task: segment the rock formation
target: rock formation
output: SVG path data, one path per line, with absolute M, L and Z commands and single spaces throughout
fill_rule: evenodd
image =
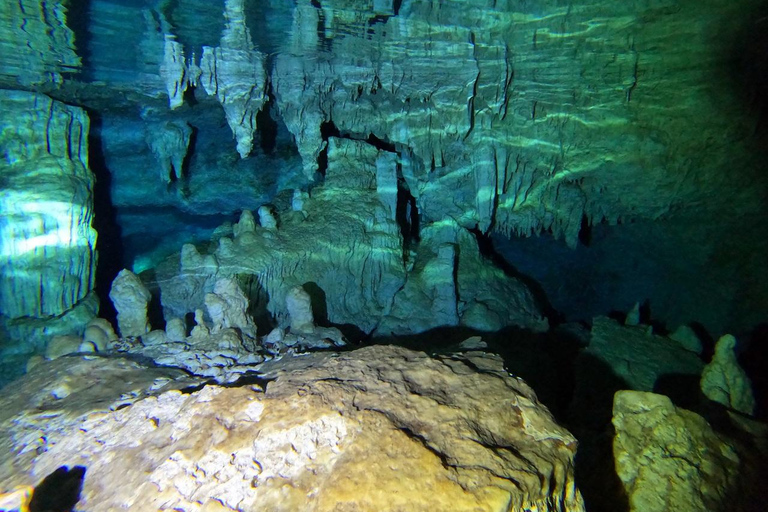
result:
M 253 135 L 256 129 L 256 115 L 266 101 L 266 89 L 267 77 L 265 67 L 265 56 L 254 48 L 250 32 L 245 24 L 244 0 L 226 0 L 224 12 L 226 23 L 219 47 L 204 47 L 201 62 L 202 75 L 201 80 L 207 93 L 218 98 L 225 111 L 227 120 L 237 142 L 237 151 L 243 159 L 252 151 Z
M 6 3 L 0 10 L 0 82 L 6 87 L 28 87 L 32 85 L 60 85 L 64 74 L 76 72 L 81 67 L 81 57 L 75 52 L 74 35 L 67 22 L 67 5 L 59 2 L 42 2 L 38 0 L 21 0 L 13 3 Z M 4 105 L 0 110 L 7 110 Z
M 576 440 L 558 425 L 525 383 L 507 374 L 498 358 L 480 353 L 432 359 L 423 354 L 394 347 L 372 347 L 345 354 L 320 354 L 277 361 L 261 368 L 265 384 L 228 387 L 209 385 L 185 394 L 178 390 L 190 385 L 189 376 L 167 368 L 144 368 L 123 359 L 69 358 L 40 366 L 19 383 L 17 397 L 0 396 L 1 493 L 22 484 L 33 485 L 64 463 L 88 467 L 79 507 L 97 512 L 127 507 L 143 510 L 169 507 L 190 510 L 337 510 L 339 506 L 362 511 L 439 511 L 487 510 L 581 512 L 584 508 L 572 474 Z M 34 410 L 38 403 L 45 403 L 45 416 Z
M 617 473 L 628 495 L 630 512 L 661 512 L 666 511 L 707 512 L 715 510 L 758 511 L 764 502 L 757 480 L 762 457 L 766 456 L 768 436 L 765 426 L 752 422 L 741 422 L 739 426 L 743 431 L 731 437 L 716 432 L 704 418 L 690 411 L 675 407 L 667 396 L 631 391 L 622 391 L 616 394 L 613 409 L 613 424 L 616 430 L 613 447 Z
M 750 381 L 746 373 L 739 364 L 735 351 L 737 341 L 732 335 L 725 335 L 719 339 L 715 347 L 715 351 L 711 362 L 704 367 L 701 378 L 701 389 L 706 397 L 729 408 L 748 415 L 754 415 L 755 403 Z
M 147 144 L 156 159 L 160 169 L 159 175 L 162 182 L 166 184 L 183 178 L 183 164 L 188 151 L 192 129 L 186 122 L 182 121 L 153 122 L 147 125 L 146 140 Z
M 117 312 L 117 320 L 121 337 L 141 336 L 149 332 L 150 328 L 147 317 L 147 308 L 151 297 L 150 293 L 138 277 L 129 270 L 123 269 L 113 281 L 109 296 L 112 301 Z
M 290 328 L 292 333 L 301 334 L 310 334 L 314 332 L 315 328 L 315 322 L 312 310 L 311 299 L 308 293 L 300 286 L 295 286 L 288 291 L 286 295 L 286 307 L 290 321 Z
M 89 121 L 83 110 L 54 101 L 43 95 L 3 90 L 0 94 L 0 142 L 5 156 L 0 163 L 4 182 L 0 196 L 0 208 L 6 221 L 0 225 L 0 286 L 2 301 L 0 312 L 8 318 L 34 317 L 40 318 L 60 315 L 82 300 L 92 288 L 95 260 L 94 256 L 96 233 L 91 226 L 93 211 L 93 177 L 88 168 L 87 140 Z
M 248 313 L 248 300 L 234 279 L 230 278 L 221 278 L 216 281 L 212 293 L 205 294 L 205 303 L 209 315 L 213 322 L 213 332 L 227 328 L 237 328 L 242 334 L 252 338 L 256 338 L 256 325 Z
M 81 336 L 86 324 L 96 315 L 98 300 L 93 292 L 96 262 L 95 248 L 97 235 L 92 226 L 94 177 L 88 167 L 88 142 L 89 120 L 84 110 L 55 101 L 41 94 L 7 90 L 0 90 L 0 241 L 0 360 L 2 381 L 23 371 L 24 364 L 11 359 L 17 355 L 41 352 L 52 335 Z M 12 55 L 21 56 L 38 42 L 32 31 L 43 30 L 43 20 L 36 20 L 25 25 L 31 46 Z M 51 16 L 49 23 L 63 23 L 60 6 L 55 8 L 46 4 L 43 11 Z M 0 22 L 6 13 L 30 5 L 23 1 L 0 9 Z M 52 28 L 47 37 L 58 39 L 57 31 Z M 36 73 L 35 66 L 29 63 L 29 73 Z M 11 56 L 3 51 L 0 62 Z

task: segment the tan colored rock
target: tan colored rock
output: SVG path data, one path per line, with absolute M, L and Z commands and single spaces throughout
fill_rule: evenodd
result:
M 741 438 L 753 437 L 750 444 L 746 445 L 717 433 L 704 418 L 690 411 L 675 407 L 667 396 L 650 393 L 631 391 L 621 391 L 615 394 L 613 410 L 613 422 L 616 432 L 613 447 L 617 473 L 623 484 L 629 500 L 629 512 L 709 512 L 717 510 L 744 511 L 760 510 L 752 507 L 763 500 L 756 475 L 760 456 L 755 451 L 757 447 L 765 456 L 766 428 L 754 422 L 749 427 L 751 431 L 740 433 Z
M 272 362 L 262 368 L 269 381 L 265 393 L 256 387 L 221 387 L 209 385 L 193 393 L 140 391 L 133 382 L 133 394 L 147 397 L 126 399 L 127 407 L 114 410 L 128 376 L 123 373 L 105 383 L 108 400 L 93 401 L 100 391 L 75 379 L 67 397 L 49 400 L 46 417 L 41 417 L 25 399 L 0 408 L 0 435 L 24 425 L 17 435 L 0 437 L 9 449 L 0 451 L 0 483 L 11 488 L 48 474 L 63 462 L 89 467 L 79 507 L 95 512 L 129 508 L 134 510 L 181 509 L 189 512 L 206 510 L 330 511 L 344 510 L 390 512 L 406 510 L 416 512 L 508 511 L 577 512 L 585 510 L 573 479 L 574 437 L 558 426 L 527 385 L 505 373 L 501 359 L 489 355 L 455 356 L 438 359 L 397 347 L 377 346 L 343 354 L 318 354 Z M 8 461 L 8 453 L 19 453 L 19 443 L 32 443 L 25 453 Z M 61 386 L 38 378 L 38 386 Z M 33 450 L 44 438 L 44 449 Z
M 705 366 L 701 378 L 701 389 L 706 397 L 729 408 L 748 415 L 754 415 L 755 401 L 749 378 L 738 362 L 735 350 L 737 340 L 731 335 L 723 335 L 716 344 L 714 354 L 711 362 Z
M 80 351 L 83 339 L 77 336 L 67 335 L 63 335 L 59 336 L 53 336 L 46 347 L 45 358 L 49 360 L 53 360 L 70 353 L 76 353 Z
M 32 355 L 27 362 L 26 367 L 26 372 L 28 373 L 34 368 L 45 361 L 44 357 L 40 355 Z
M 100 352 L 107 350 L 110 342 L 111 341 L 106 333 L 99 326 L 91 325 L 86 328 L 83 337 L 83 343 L 93 347 L 93 351 Z

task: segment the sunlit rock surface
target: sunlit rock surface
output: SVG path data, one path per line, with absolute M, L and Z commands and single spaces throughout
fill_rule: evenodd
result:
M 169 369 L 146 369 L 119 359 L 64 358 L 38 368 L 20 383 L 18 397 L 3 397 L 0 443 L 5 446 L 0 471 L 3 492 L 19 484 L 33 484 L 63 464 L 87 467 L 80 507 L 96 512 L 121 508 L 205 510 L 338 510 L 340 506 L 363 511 L 423 510 L 428 511 L 584 511 L 573 477 L 574 437 L 557 425 L 526 384 L 504 372 L 499 358 L 477 352 L 432 359 L 422 353 L 382 345 L 343 354 L 320 354 L 277 361 L 262 368 L 266 391 L 254 384 L 228 388 L 211 385 L 185 392 L 175 391 L 189 384 L 189 379 Z
M 764 509 L 764 497 L 761 488 L 761 464 L 764 473 L 768 431 L 764 425 L 732 415 L 733 427 L 726 433 L 716 431 L 704 418 L 693 412 L 675 407 L 667 396 L 630 391 L 616 393 L 613 410 L 613 424 L 616 430 L 613 447 L 617 473 L 626 490 L 630 512 L 707 512 L 717 510 L 742 511 L 755 511 Z
M 3 154 L 0 163 L 0 216 L 0 314 L 11 319 L 24 317 L 43 318 L 61 315 L 85 298 L 92 288 L 96 261 L 95 254 L 96 232 L 91 226 L 93 211 L 93 177 L 88 167 L 88 137 L 89 119 L 82 109 L 62 104 L 43 95 L 14 91 L 0 90 L 0 144 Z

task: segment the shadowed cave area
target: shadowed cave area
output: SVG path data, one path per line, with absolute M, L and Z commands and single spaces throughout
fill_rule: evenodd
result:
M 323 511 L 762 511 L 768 455 L 768 137 L 768 6 L 763 2 L 656 3 L 340 0 L 89 0 L 81 2 L 22 0 L 0 11 L 0 440 L 0 511 L 218 510 Z

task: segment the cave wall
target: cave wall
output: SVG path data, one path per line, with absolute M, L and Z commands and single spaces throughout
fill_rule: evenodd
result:
M 280 199 L 279 193 L 319 186 L 326 177 L 331 138 L 351 139 L 394 154 L 399 192 L 409 194 L 423 230 L 445 220 L 480 233 L 509 238 L 544 233 L 577 248 L 592 226 L 697 219 L 720 226 L 712 232 L 725 232 L 765 214 L 764 158 L 756 137 L 762 117 L 758 78 L 745 71 L 743 55 L 760 55 L 749 29 L 762 3 L 752 0 L 726 4 L 721 2 L 634 1 L 617 4 L 586 0 L 575 3 L 490 1 L 400 2 L 202 0 L 54 2 L 26 0 L 0 10 L 4 50 L 0 59 L 0 87 L 41 91 L 59 100 L 87 107 L 99 120 L 96 132 L 126 235 L 138 238 L 163 224 L 191 228 L 156 231 L 158 238 L 207 237 L 211 227 L 196 229 L 194 215 L 226 214 Z M 753 247 L 734 239 L 727 244 L 741 254 L 729 261 L 710 240 L 697 252 L 712 254 L 709 264 L 728 266 L 722 300 L 703 301 L 725 311 L 744 307 L 733 301 L 756 268 Z M 280 124 L 286 154 L 270 160 L 258 143 L 266 121 Z M 190 131 L 184 156 L 172 148 L 166 156 L 155 144 L 176 127 Z M 759 290 L 749 292 L 762 304 Z

